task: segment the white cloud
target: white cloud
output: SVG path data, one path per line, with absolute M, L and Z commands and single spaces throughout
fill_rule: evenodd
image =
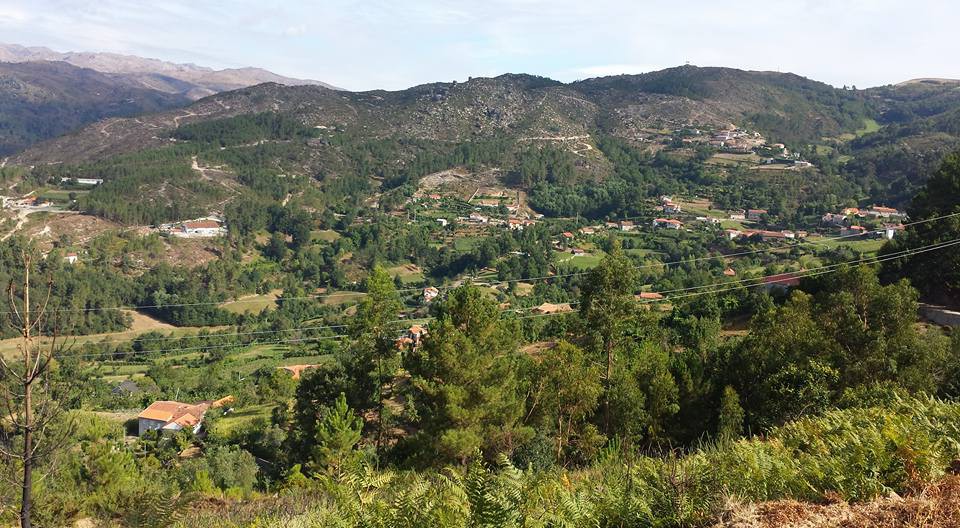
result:
M 953 58 L 960 54 L 960 42 L 953 37 L 960 4 L 933 0 L 913 0 L 908 10 L 895 0 L 736 0 L 720 3 L 709 0 L 688 0 L 684 3 L 641 0 L 487 0 L 480 2 L 457 0 L 232 0 L 228 1 L 164 0 L 144 3 L 138 0 L 0 0 L 0 40 L 63 50 L 114 51 L 219 67 L 249 65 L 264 67 L 285 75 L 315 78 L 352 89 L 397 88 L 438 80 L 462 79 L 487 73 L 520 72 L 556 76 L 562 80 L 623 73 L 638 73 L 686 63 L 788 71 L 836 84 L 873 85 L 919 76 L 960 77 L 960 67 Z

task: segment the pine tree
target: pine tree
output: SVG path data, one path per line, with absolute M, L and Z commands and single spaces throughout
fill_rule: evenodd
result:
M 345 394 L 341 393 L 332 407 L 317 425 L 316 432 L 316 444 L 314 448 L 312 459 L 315 467 L 334 475 L 342 473 L 352 462 L 358 460 L 360 454 L 353 449 L 361 439 L 362 419 L 354 414 L 347 403 Z
M 739 401 L 739 396 L 735 390 L 730 386 L 726 386 L 723 391 L 720 404 L 717 435 L 722 440 L 731 440 L 739 437 L 742 433 L 743 428 L 744 412 Z
M 358 393 L 355 400 L 365 408 L 376 408 L 377 421 L 376 448 L 379 456 L 383 443 L 383 433 L 385 426 L 385 400 L 384 385 L 395 376 L 398 366 L 398 351 L 395 344 L 399 331 L 397 320 L 402 307 L 395 285 L 387 272 L 379 265 L 374 267 L 366 282 L 366 295 L 358 306 L 357 313 L 350 327 L 351 340 L 348 372 L 355 381 Z
M 412 376 L 413 396 L 417 404 L 419 416 L 423 417 L 421 437 L 446 459 L 466 463 L 480 450 L 487 456 L 510 450 L 532 436 L 532 429 L 521 424 L 525 411 L 517 374 L 519 327 L 516 320 L 501 320 L 498 304 L 474 286 L 465 286 L 452 291 L 437 310 L 437 316 L 422 346 L 405 358 L 405 366 Z
M 633 297 L 639 283 L 639 274 L 635 266 L 623 252 L 619 241 L 614 240 L 609 254 L 589 274 L 582 289 L 580 312 L 590 328 L 598 335 L 606 360 L 604 403 L 604 430 L 609 436 L 611 426 L 610 405 L 611 383 L 613 376 L 614 353 L 632 314 L 636 307 Z

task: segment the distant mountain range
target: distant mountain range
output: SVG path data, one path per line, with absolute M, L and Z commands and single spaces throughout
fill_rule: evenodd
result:
M 22 150 L 41 140 L 59 136 L 104 118 L 131 116 L 179 107 L 191 103 L 187 97 L 142 87 L 137 83 L 88 69 L 80 68 L 61 62 L 29 62 L 25 63 L 0 63 L 0 157 Z
M 287 78 L 258 68 L 247 68 L 216 70 L 190 64 L 178 64 L 147 58 L 107 53 L 57 52 L 41 47 L 28 47 L 12 44 L 0 44 L 0 157 L 22 150 L 39 141 L 59 136 L 104 118 L 133 116 L 185 106 L 193 101 L 218 93 L 268 82 L 285 85 L 311 85 L 334 89 L 329 85 L 318 81 Z
M 9 155 L 6 165 L 69 167 L 98 174 L 108 165 L 137 163 L 139 153 L 152 151 L 182 160 L 185 152 L 207 149 L 219 164 L 257 166 L 242 175 L 252 186 L 262 174 L 282 173 L 317 177 L 329 183 L 345 175 L 380 181 L 407 167 L 432 167 L 439 154 L 452 160 L 451 147 L 490 144 L 515 166 L 522 152 L 550 145 L 567 153 L 579 178 L 603 179 L 615 173 L 617 161 L 607 156 L 600 142 L 606 137 L 625 142 L 651 157 L 664 149 L 684 149 L 689 137 L 737 127 L 761 134 L 770 143 L 780 143 L 814 161 L 821 174 L 856 186 L 873 199 L 894 204 L 904 203 L 946 152 L 960 148 L 960 82 L 929 78 L 862 90 L 841 89 L 793 74 L 712 67 L 682 66 L 644 74 L 601 77 L 568 83 L 526 74 L 509 74 L 460 82 L 426 84 L 402 90 L 354 92 L 330 89 L 322 85 L 291 86 L 268 82 L 218 93 L 191 102 L 186 92 L 173 93 L 144 86 L 139 78 L 119 73 L 103 73 L 61 62 L 0 63 L 0 154 Z M 138 193 L 163 184 L 166 177 L 153 175 Z M 701 155 L 688 148 L 683 156 Z
M 639 141 L 658 135 L 660 130 L 687 126 L 711 128 L 738 126 L 759 130 L 772 140 L 797 144 L 815 142 L 854 131 L 879 113 L 875 101 L 861 91 L 843 90 L 792 74 L 684 66 L 646 74 L 594 78 L 567 84 L 543 77 L 521 74 L 508 74 L 493 78 L 476 78 L 464 83 L 433 83 L 396 91 L 345 92 L 314 86 L 284 86 L 268 83 L 214 95 L 183 108 L 113 122 L 105 134 L 100 123 L 23 152 L 14 159 L 15 163 L 80 162 L 169 144 L 169 134 L 182 125 L 267 112 L 288 116 L 309 127 L 334 127 L 367 137 L 415 138 L 449 142 L 459 142 L 498 137 L 510 138 L 569 137 L 601 133 Z
M 15 62 L 60 61 L 82 68 L 87 68 L 103 73 L 118 75 L 143 87 L 167 93 L 182 95 L 194 100 L 221 92 L 269 82 L 285 85 L 317 85 L 333 89 L 337 88 L 320 81 L 285 77 L 259 68 L 242 68 L 217 70 L 192 64 L 179 64 L 150 58 L 110 53 L 86 52 L 57 52 L 44 47 L 29 47 L 13 44 L 0 44 L 0 62 Z

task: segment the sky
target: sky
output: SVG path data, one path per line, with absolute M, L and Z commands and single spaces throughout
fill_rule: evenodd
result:
M 400 89 L 419 84 L 509 73 L 530 73 L 566 81 L 606 75 L 639 73 L 685 64 L 791 72 L 838 86 L 853 85 L 862 88 L 922 77 L 960 78 L 960 38 L 956 37 L 960 3 L 952 0 L 620 0 L 285 0 L 214 0 L 0 0 L 0 42 L 49 47 L 57 51 L 107 51 L 217 67 L 257 66 L 291 77 L 316 79 L 350 90 Z

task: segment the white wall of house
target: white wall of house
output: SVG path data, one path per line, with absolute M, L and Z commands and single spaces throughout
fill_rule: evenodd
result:
M 166 423 L 165 421 L 154 420 L 142 418 L 138 418 L 138 436 L 142 436 L 145 432 L 149 431 L 162 429 Z

